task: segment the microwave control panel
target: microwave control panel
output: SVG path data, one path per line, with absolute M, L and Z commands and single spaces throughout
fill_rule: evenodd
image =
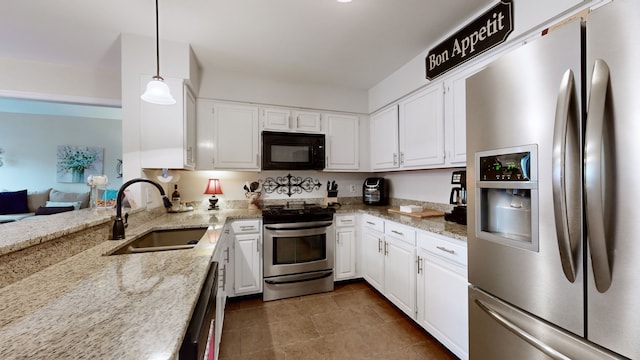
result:
M 479 180 L 484 181 L 531 181 L 531 152 L 519 152 L 517 153 L 502 154 L 487 156 L 483 156 L 479 158 Z

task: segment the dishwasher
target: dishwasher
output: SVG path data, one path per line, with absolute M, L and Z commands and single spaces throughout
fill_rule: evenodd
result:
M 180 349 L 179 357 L 181 360 L 186 359 L 203 360 L 207 347 L 210 332 L 215 321 L 217 287 L 218 277 L 218 262 L 211 262 L 207 275 L 191 318 Z

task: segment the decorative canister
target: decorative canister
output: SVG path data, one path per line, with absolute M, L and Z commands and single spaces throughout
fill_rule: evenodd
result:
M 259 209 L 260 207 L 260 202 L 261 192 L 246 192 L 245 195 L 248 200 L 248 209 Z

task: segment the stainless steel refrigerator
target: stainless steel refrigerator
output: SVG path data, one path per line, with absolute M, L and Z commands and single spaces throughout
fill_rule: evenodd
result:
M 585 23 L 571 22 L 503 56 L 467 80 L 467 154 L 470 359 L 600 359 L 624 357 L 640 359 L 640 168 L 640 0 L 615 0 L 590 13 Z

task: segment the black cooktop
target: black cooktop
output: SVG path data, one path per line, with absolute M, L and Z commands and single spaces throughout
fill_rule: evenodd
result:
M 323 207 L 318 204 L 296 203 L 288 203 L 285 205 L 275 205 L 265 206 L 262 211 L 263 222 L 267 224 L 299 222 L 322 221 L 332 221 L 335 209 L 331 208 Z

